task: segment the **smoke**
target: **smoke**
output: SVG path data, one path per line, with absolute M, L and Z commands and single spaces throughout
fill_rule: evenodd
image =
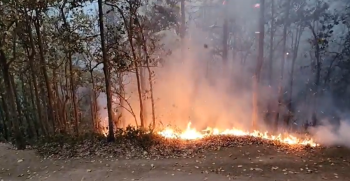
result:
M 190 39 L 186 41 L 184 51 L 179 48 L 173 50 L 172 56 L 166 57 L 165 63 L 160 67 L 151 69 L 155 72 L 154 83 L 154 90 L 156 119 L 159 127 L 170 125 L 184 130 L 190 121 L 194 127 L 199 130 L 208 127 L 215 127 L 221 129 L 237 128 L 247 130 L 251 128 L 252 102 L 252 75 L 248 62 L 243 67 L 240 61 L 230 58 L 228 64 L 224 64 L 221 57 L 215 57 L 210 54 L 213 48 L 204 37 L 208 36 L 198 28 L 190 27 L 189 32 L 196 32 L 196 34 L 192 34 Z M 124 81 L 126 94 L 126 98 L 130 104 L 138 122 L 140 125 L 139 114 L 140 108 L 137 89 L 136 79 L 134 73 L 130 73 L 124 76 Z M 147 121 L 146 126 L 150 125 L 152 120 L 151 109 L 151 103 L 149 93 L 146 93 L 145 110 Z M 135 125 L 134 117 L 128 111 L 124 111 L 124 116 L 128 124 Z M 107 117 L 106 108 L 99 111 L 101 117 Z M 149 89 L 148 75 L 147 70 L 145 74 L 146 84 L 146 89 Z M 105 101 L 100 101 L 101 107 L 105 107 Z M 105 99 L 104 93 L 98 99 Z M 166 39 L 170 39 L 167 43 L 171 45 L 171 37 Z M 263 88 L 260 95 L 265 96 Z M 105 118 L 103 122 L 108 121 Z M 173 43 L 177 41 L 172 40 Z M 262 99 L 262 102 L 266 99 Z
M 252 78 L 256 66 L 257 48 L 255 37 L 257 28 L 258 11 L 252 11 L 251 3 L 245 2 L 239 6 L 233 6 L 238 10 L 230 12 L 230 18 L 234 17 L 235 22 L 240 24 L 243 28 L 234 30 L 237 35 L 235 44 L 240 50 L 235 53 L 229 49 L 228 63 L 224 64 L 221 56 L 213 56 L 212 51 L 221 48 L 213 46 L 222 44 L 217 42 L 213 44 L 208 32 L 195 27 L 194 23 L 189 23 L 185 43 L 182 51 L 180 47 L 180 43 L 172 32 L 166 32 L 166 36 L 162 41 L 172 52 L 171 56 L 165 57 L 166 61 L 161 67 L 151 68 L 155 75 L 153 79 L 154 85 L 155 111 L 158 127 L 170 125 L 185 129 L 188 123 L 192 121 L 192 126 L 199 130 L 204 129 L 208 126 L 223 129 L 237 128 L 247 130 L 251 129 L 252 103 Z M 295 112 L 294 119 L 298 128 L 302 128 L 305 122 L 310 122 L 310 116 L 313 92 L 310 88 L 314 82 L 313 69 L 309 66 L 311 57 L 307 56 L 313 50 L 306 40 L 310 38 L 310 33 L 306 29 L 302 37 L 298 56 L 295 63 L 295 73 L 291 78 L 292 57 L 287 57 L 283 73 L 285 77 L 282 83 L 285 89 L 284 98 L 289 99 L 290 81 L 293 77 L 293 104 Z M 268 53 L 265 60 L 260 82 L 259 95 L 260 121 L 259 130 L 262 131 L 266 128 L 262 108 L 267 108 L 267 102 L 277 103 L 278 90 L 277 88 L 280 83 L 281 66 L 283 57 L 279 39 L 277 36 L 275 51 L 273 58 L 272 73 L 272 82 L 268 81 Z M 349 135 L 350 125 L 348 121 L 340 121 L 339 125 L 334 126 L 332 121 L 325 122 L 321 125 L 310 130 L 316 141 L 324 145 L 343 145 L 350 146 Z M 131 108 L 126 105 L 127 111 L 123 110 L 123 116 L 126 121 L 125 125 L 135 125 L 134 116 L 140 124 L 139 114 L 140 110 L 135 73 L 127 73 L 124 78 L 126 98 Z M 319 98 L 316 111 L 319 118 L 325 120 L 320 111 L 334 109 L 333 96 L 323 93 Z M 152 121 L 150 94 L 147 93 L 144 100 L 147 127 Z M 104 93 L 99 95 L 99 103 L 101 107 L 105 107 L 105 97 Z M 283 105 L 280 109 L 280 124 L 286 112 L 286 109 Z M 106 109 L 101 109 L 100 114 L 106 124 L 107 113 Z M 146 89 L 149 89 L 148 75 L 145 69 L 145 75 Z M 222 29 L 214 29 L 216 35 L 222 36 Z M 221 26 L 220 17 L 216 25 Z M 291 42 L 291 38 L 287 39 L 287 45 Z M 269 48 L 265 47 L 266 53 Z M 213 13 L 213 17 L 217 15 Z
M 256 63 L 256 45 L 254 40 L 250 38 L 244 39 L 239 39 L 243 50 L 234 55 L 233 51 L 229 49 L 227 64 L 224 64 L 222 58 L 218 55 L 213 55 L 213 51 L 222 49 L 222 47 L 216 47 L 219 43 L 214 43 L 209 32 L 196 27 L 194 22 L 188 24 L 186 39 L 182 50 L 176 36 L 170 32 L 166 32 L 165 39 L 162 40 L 166 47 L 172 50 L 172 55 L 168 57 L 162 67 L 151 69 L 155 72 L 154 83 L 154 91 L 156 119 L 160 126 L 165 126 L 169 125 L 178 127 L 184 130 L 189 122 L 198 129 L 205 129 L 207 126 L 222 129 L 234 128 L 247 130 L 251 129 L 252 103 L 252 83 L 254 71 Z M 244 2 L 237 6 L 232 5 L 237 11 L 230 11 L 229 17 L 245 17 L 244 20 L 238 19 L 236 20 L 245 25 L 246 29 L 240 30 L 247 37 L 255 37 L 257 28 L 258 11 L 251 12 L 252 8 L 252 3 Z M 140 107 L 138 97 L 136 79 L 134 73 L 128 73 L 124 78 L 126 98 L 130 104 L 138 122 L 140 124 L 139 115 Z M 214 29 L 216 36 L 221 36 L 214 41 L 222 42 L 221 38 L 222 30 L 222 18 L 216 17 L 222 8 L 216 8 L 210 16 L 210 22 L 216 23 L 218 28 Z M 276 98 L 274 93 L 278 90 L 273 91 L 268 87 L 261 87 L 259 94 L 259 105 L 264 108 L 268 97 Z M 151 110 L 151 101 L 147 92 L 145 103 L 145 110 L 147 121 L 146 125 L 150 124 L 152 119 Z M 134 116 L 127 111 L 124 111 L 124 116 L 128 124 L 134 125 Z M 101 117 L 107 117 L 106 109 L 100 110 Z M 146 89 L 149 89 L 148 82 L 148 76 L 147 71 L 144 75 L 146 78 Z M 261 124 L 260 130 L 264 125 L 262 119 L 259 121 Z M 106 99 L 102 93 L 99 99 Z M 98 101 L 101 103 L 106 101 Z M 259 115 L 260 118 L 264 117 Z
M 328 146 L 336 146 L 334 145 L 341 146 L 345 146 L 350 148 L 350 134 L 349 129 L 350 131 L 350 125 L 348 120 L 342 120 L 344 121 L 340 121 L 340 125 L 336 125 L 332 124 L 328 121 L 323 122 L 324 124 L 315 128 L 311 128 L 311 133 L 316 142 L 320 143 L 321 145 Z
M 237 85 L 238 76 L 234 76 L 228 79 L 222 75 L 223 69 L 221 61 L 215 64 L 209 57 L 209 50 L 204 48 L 203 44 L 197 44 L 194 42 L 188 42 L 184 59 L 181 59 L 181 52 L 174 52 L 174 56 L 170 58 L 168 63 L 157 71 L 158 74 L 157 83 L 155 87 L 155 93 L 158 98 L 157 106 L 161 121 L 168 124 L 185 127 L 189 121 L 198 128 L 204 128 L 207 126 L 226 128 L 233 127 L 246 127 L 250 124 L 251 108 L 251 91 L 229 91 L 232 86 Z M 236 67 L 236 71 L 240 70 Z

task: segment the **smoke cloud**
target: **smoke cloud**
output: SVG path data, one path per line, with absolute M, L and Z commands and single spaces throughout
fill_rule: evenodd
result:
M 338 126 L 330 123 L 329 121 L 323 121 L 323 125 L 320 126 L 315 128 L 311 128 L 311 133 L 316 141 L 322 145 L 327 146 L 345 146 L 349 148 L 350 148 L 350 125 L 348 120 L 342 120 Z
M 213 46 L 221 43 L 212 43 L 213 38 L 208 31 L 203 31 L 191 22 L 189 25 L 183 50 L 181 50 L 177 35 L 172 32 L 167 32 L 163 42 L 168 49 L 172 50 L 172 55 L 167 57 L 161 67 L 151 69 L 155 72 L 154 83 L 154 92 L 156 120 L 159 128 L 169 125 L 184 129 L 190 121 L 197 130 L 204 129 L 208 126 L 223 129 L 237 128 L 247 130 L 251 129 L 252 103 L 252 77 L 256 68 L 257 49 L 256 34 L 258 19 L 258 13 L 252 10 L 251 1 L 246 1 L 240 6 L 235 6 L 238 11 L 232 11 L 231 17 L 244 28 L 233 30 L 238 33 L 236 39 L 236 44 L 240 50 L 229 50 L 228 63 L 224 64 L 221 57 L 212 53 L 216 49 L 222 48 Z M 313 83 L 314 71 L 309 65 L 311 57 L 307 57 L 313 49 L 308 42 L 311 33 L 306 29 L 301 38 L 301 42 L 295 64 L 295 73 L 291 78 L 292 56 L 287 57 L 283 73 L 285 77 L 282 83 L 285 89 L 284 99 L 289 99 L 290 83 L 293 78 L 293 92 L 292 99 L 295 113 L 291 125 L 303 130 L 304 123 L 311 121 L 310 111 L 313 103 L 313 93 L 311 89 Z M 268 102 L 277 103 L 278 89 L 280 82 L 281 66 L 283 57 L 280 43 L 276 43 L 275 52 L 273 57 L 272 74 L 272 81 L 268 81 L 268 53 L 265 57 L 259 91 L 259 113 L 259 131 L 266 131 L 273 120 L 267 120 L 268 124 L 264 120 L 263 112 L 267 109 Z M 350 146 L 350 123 L 345 119 L 337 125 L 330 120 L 321 122 L 323 124 L 309 130 L 316 141 L 324 145 L 339 145 Z M 128 111 L 123 111 L 126 124 L 135 125 L 134 116 L 128 112 L 133 112 L 138 122 L 140 108 L 135 73 L 127 73 L 124 77 L 126 98 L 131 107 Z M 315 111 L 319 119 L 326 120 L 322 112 L 328 111 L 328 116 L 337 111 L 334 101 L 334 95 L 323 93 L 319 98 Z M 151 124 L 151 102 L 147 94 L 145 104 L 147 121 L 146 125 Z M 102 109 L 99 114 L 103 119 L 103 125 L 107 123 L 107 109 Z M 106 107 L 105 95 L 101 93 L 99 103 L 101 107 Z M 280 124 L 287 110 L 284 104 L 280 109 Z M 220 36 L 222 33 L 219 27 L 214 34 Z M 148 90 L 148 74 L 145 70 L 146 84 Z M 288 46 L 292 40 L 289 36 L 287 42 Z M 221 26 L 220 17 L 216 25 Z M 280 42 L 280 38 L 276 36 L 276 42 Z M 270 49 L 266 46 L 265 53 Z M 265 34 L 267 40 L 270 34 Z

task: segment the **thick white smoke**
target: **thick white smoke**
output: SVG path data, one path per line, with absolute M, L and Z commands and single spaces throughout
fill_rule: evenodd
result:
M 316 141 L 322 145 L 327 146 L 345 146 L 350 148 L 350 125 L 348 120 L 344 120 L 340 122 L 340 125 L 334 125 L 329 123 L 328 121 L 324 121 L 322 125 L 318 127 L 314 128 L 311 128 L 311 132 L 315 140 Z

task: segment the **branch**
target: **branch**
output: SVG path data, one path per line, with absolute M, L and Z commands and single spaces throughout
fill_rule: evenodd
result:
M 124 108 L 126 110 L 133 116 L 135 120 L 136 126 L 138 125 L 137 122 L 136 116 L 133 110 L 131 105 L 125 97 L 121 95 L 117 90 L 116 93 L 120 99 L 123 99 L 130 109 L 130 110 L 120 104 L 122 102 L 119 102 L 120 107 Z
M 8 31 L 12 26 L 13 25 L 16 23 L 17 19 L 16 19 L 11 22 L 9 24 L 6 28 L 6 31 Z M 1 41 L 0 42 L 0 49 L 3 45 L 2 42 L 4 42 L 7 34 L 3 34 L 5 35 L 3 36 Z
M 103 63 L 104 62 L 99 62 L 88 71 L 93 71 L 96 67 Z
M 317 35 L 315 31 L 313 26 L 312 26 L 310 22 L 307 22 L 306 24 L 307 26 L 311 31 L 315 39 L 317 39 Z

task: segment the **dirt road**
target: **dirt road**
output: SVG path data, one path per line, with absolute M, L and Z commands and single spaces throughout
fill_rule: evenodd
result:
M 281 152 L 272 148 L 261 146 L 247 146 L 235 148 L 222 149 L 205 153 L 189 159 L 138 160 L 130 160 L 110 158 L 73 159 L 69 160 L 44 159 L 36 155 L 34 151 L 17 151 L 10 148 L 7 144 L 0 144 L 0 180 L 8 181 L 33 180 L 64 181 L 96 181 L 133 181 L 201 181 L 205 180 L 222 181 L 227 180 L 246 181 L 250 180 L 255 181 L 316 181 L 327 180 L 350 181 L 350 151 L 340 148 L 330 148 L 321 152 L 309 154 L 301 153 L 291 153 Z

